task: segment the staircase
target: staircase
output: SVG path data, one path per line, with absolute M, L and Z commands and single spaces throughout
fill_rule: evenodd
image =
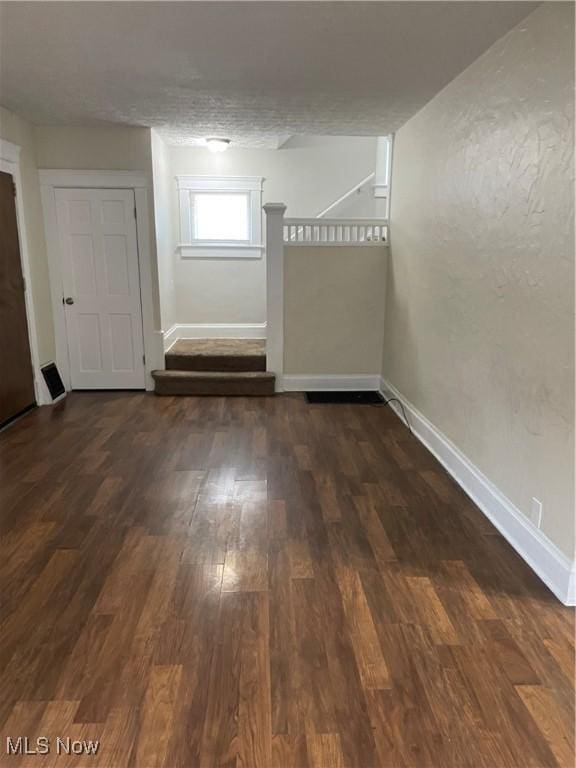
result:
M 166 370 L 158 370 L 151 372 L 155 382 L 155 394 L 162 395 L 263 396 L 274 394 L 275 384 L 275 374 L 266 371 L 265 340 L 239 339 L 194 339 L 196 340 L 178 340 L 165 355 Z

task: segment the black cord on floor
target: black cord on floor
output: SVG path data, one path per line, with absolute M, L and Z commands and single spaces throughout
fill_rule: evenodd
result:
M 402 401 L 395 397 L 392 397 L 386 400 L 385 400 L 379 405 L 375 405 L 372 407 L 383 407 L 387 406 L 390 402 L 396 402 L 399 404 L 402 411 L 404 421 L 407 428 L 410 433 L 413 434 L 410 424 L 408 420 L 406 412 Z

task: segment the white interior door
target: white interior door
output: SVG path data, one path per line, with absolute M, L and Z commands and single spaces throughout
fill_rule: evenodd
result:
M 63 294 L 72 389 L 145 388 L 145 379 L 141 300 L 135 214 L 134 190 L 110 189 L 56 189 L 57 216 L 62 265 Z

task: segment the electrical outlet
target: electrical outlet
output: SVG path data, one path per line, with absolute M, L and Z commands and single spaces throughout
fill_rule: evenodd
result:
M 542 519 L 542 502 L 536 498 L 532 497 L 530 518 L 533 524 L 540 530 Z

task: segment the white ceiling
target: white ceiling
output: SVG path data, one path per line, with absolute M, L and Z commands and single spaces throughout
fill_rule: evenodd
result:
M 192 143 L 198 137 L 220 135 L 246 145 L 277 146 L 290 134 L 382 135 L 396 130 L 471 62 L 536 7 L 537 3 L 509 2 L 239 2 L 9 2 L 0 4 L 0 103 L 39 125 L 95 125 L 111 123 L 157 127 L 171 144 Z

